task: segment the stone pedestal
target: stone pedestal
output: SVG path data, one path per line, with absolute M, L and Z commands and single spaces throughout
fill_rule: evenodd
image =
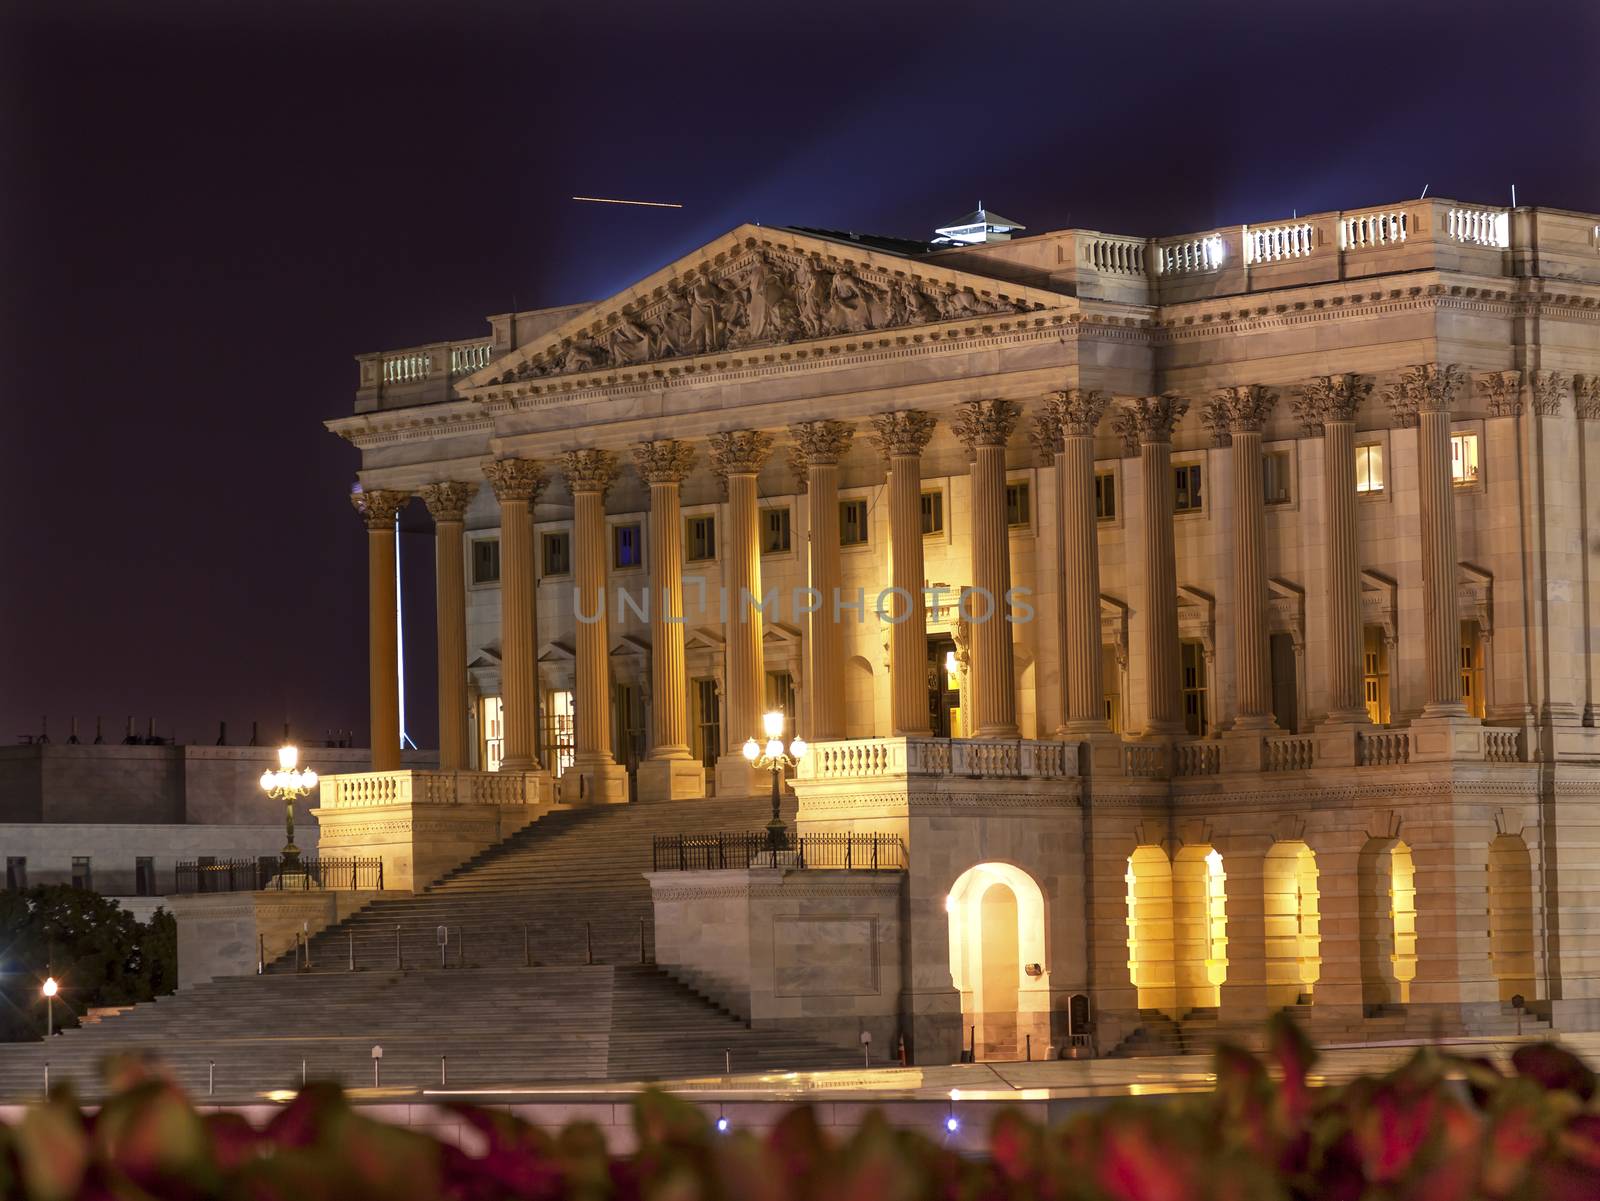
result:
M 706 790 L 705 768 L 699 760 L 690 758 L 669 759 L 653 757 L 638 764 L 636 779 L 639 798 L 646 801 L 663 800 L 685 800 L 703 798 Z
M 1477 718 L 1463 715 L 1420 717 L 1410 722 L 1410 761 L 1417 762 L 1458 760 L 1462 759 L 1479 760 L 1484 759 L 1485 729 Z
M 188 988 L 217 978 L 255 974 L 262 950 L 268 963 L 294 950 L 297 935 L 315 935 L 373 901 L 396 894 L 392 892 L 323 890 L 285 891 L 272 890 L 175 896 L 165 901 L 177 924 L 179 988 Z

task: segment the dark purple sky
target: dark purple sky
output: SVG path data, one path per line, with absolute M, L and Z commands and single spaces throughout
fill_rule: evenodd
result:
M 190 740 L 291 718 L 301 738 L 366 724 L 364 535 L 345 498 L 357 456 L 319 424 L 350 409 L 356 352 L 482 332 L 484 314 L 606 295 L 745 219 L 917 235 L 983 201 L 1036 230 L 1078 225 L 1130 233 L 1169 233 L 1431 194 L 1506 204 L 1513 181 L 1521 202 L 1600 211 L 1599 7 L 1590 0 L 1103 3 L 611 2 L 332 0 L 13 0 L 0 8 L 0 482 L 0 738 L 103 714 L 112 730 L 130 713 Z M 426 636 L 408 646 L 415 667 L 413 735 L 433 745 Z M 680 200 L 683 211 L 574 205 L 572 193 Z M 418 537 L 415 623 L 427 630 L 427 543 Z

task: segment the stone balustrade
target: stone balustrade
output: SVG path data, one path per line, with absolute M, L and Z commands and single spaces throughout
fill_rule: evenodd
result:
M 1219 774 L 1222 766 L 1221 746 L 1214 742 L 1198 741 L 1174 744 L 1174 775 L 1180 777 L 1201 776 Z M 1128 762 L 1133 763 L 1131 755 Z M 1129 770 L 1130 775 L 1136 774 Z
M 1127 777 L 1160 779 L 1166 776 L 1168 758 L 1166 746 L 1160 743 L 1129 743 L 1124 745 L 1124 772 Z M 1182 744 L 1197 747 L 1200 744 Z
M 822 742 L 811 747 L 796 773 L 800 779 L 818 781 L 896 777 L 936 777 L 1054 779 L 1078 776 L 1077 744 L 1056 741 L 899 738 L 876 738 Z
M 1518 763 L 1523 761 L 1523 730 L 1516 728 L 1491 728 L 1485 728 L 1485 759 L 1490 762 Z
M 438 388 L 447 390 L 450 382 L 488 365 L 494 354 L 493 345 L 488 339 L 479 339 L 442 342 L 357 356 L 360 373 L 359 387 L 364 391 L 383 392 L 396 389 L 409 396 L 414 391 L 424 392 L 422 399 L 431 399 L 425 386 L 431 383 Z
M 1263 744 L 1263 770 L 1270 772 L 1305 770 L 1312 768 L 1315 761 L 1315 740 L 1308 736 L 1268 737 Z
M 521 806 L 539 803 L 539 778 L 535 773 L 419 770 L 401 770 L 327 775 L 319 779 L 320 805 L 328 809 L 343 809 L 385 805 L 482 805 Z
M 1359 766 L 1393 766 L 1409 763 L 1411 754 L 1411 736 L 1407 730 L 1379 730 L 1360 733 L 1357 750 L 1357 761 Z

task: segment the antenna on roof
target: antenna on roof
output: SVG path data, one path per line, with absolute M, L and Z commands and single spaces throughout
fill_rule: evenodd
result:
M 1425 199 L 1428 191 L 1431 184 L 1425 184 L 1419 199 Z
M 1511 186 L 1511 207 L 1517 207 L 1516 190 L 1516 186 L 1513 182 Z

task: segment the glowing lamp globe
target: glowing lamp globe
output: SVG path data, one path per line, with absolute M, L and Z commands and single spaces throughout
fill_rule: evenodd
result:
M 269 791 L 273 788 L 274 778 L 273 774 L 270 770 L 264 771 L 260 779 L 260 783 L 263 790 Z
M 48 998 L 53 997 L 58 994 L 58 985 L 52 976 L 47 978 L 42 987 L 43 995 Z
M 769 740 L 780 739 L 784 728 L 784 714 L 780 711 L 771 711 L 763 715 L 763 730 Z
M 291 745 L 278 748 L 278 756 L 280 769 L 286 772 L 294 770 L 297 765 L 298 757 L 298 748 Z
M 752 737 L 745 742 L 742 748 L 742 753 L 747 760 L 753 763 L 758 759 L 761 753 L 761 748 L 757 741 Z
M 790 751 L 791 757 L 798 761 L 804 758 L 808 750 L 808 745 L 803 738 L 797 736 L 790 744 Z

